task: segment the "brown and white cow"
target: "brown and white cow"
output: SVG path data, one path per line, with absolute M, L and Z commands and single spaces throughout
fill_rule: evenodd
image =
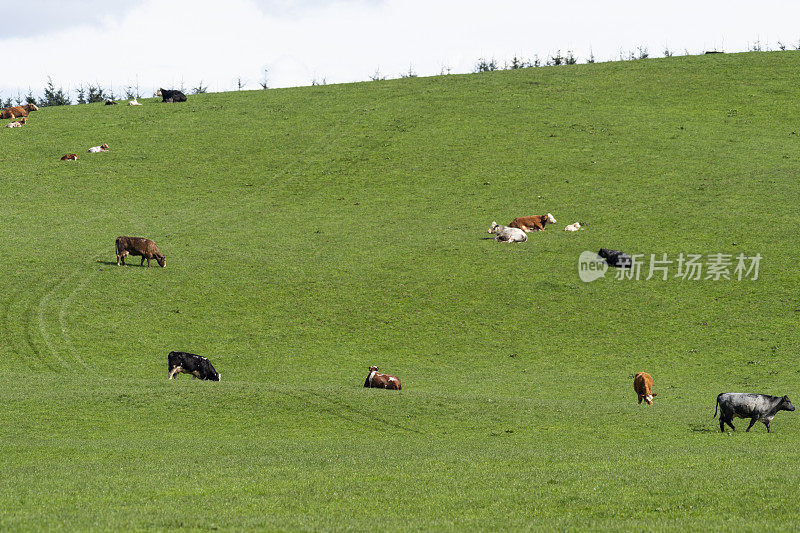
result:
M 381 388 L 395 390 L 401 390 L 401 382 L 396 376 L 380 373 L 379 374 L 377 366 L 371 366 L 369 369 L 369 374 L 365 380 L 364 387 L 369 388 Z
M 4 109 L 0 112 L 0 119 L 14 119 L 23 117 L 27 117 L 30 111 L 35 111 L 39 108 L 34 104 L 29 103 L 23 106 L 15 106 Z
M 551 213 L 548 213 L 544 215 L 540 215 L 515 218 L 509 225 L 509 227 L 518 228 L 526 232 L 544 230 L 547 223 L 553 224 L 557 222 Z
M 5 128 L 12 128 L 21 127 L 27 124 L 27 118 L 23 117 L 20 120 L 8 123 Z
M 651 375 L 645 372 L 639 372 L 635 375 L 634 382 L 634 388 L 638 396 L 638 403 L 641 404 L 643 399 L 648 405 L 652 405 L 653 396 L 654 397 L 658 395 L 652 392 L 653 383 L 653 379 Z
M 108 144 L 103 144 L 99 146 L 91 147 L 88 150 L 89 153 L 97 153 L 109 151 L 109 147 Z
M 63 161 L 74 160 L 78 160 L 79 158 L 80 157 L 76 154 L 67 154 L 61 157 L 62 162 Z

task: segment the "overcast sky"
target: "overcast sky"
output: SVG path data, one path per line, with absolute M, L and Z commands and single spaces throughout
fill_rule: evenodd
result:
M 503 0 L 177 0 L 0 0 L 4 13 L 27 14 L 0 27 L 0 60 L 4 66 L 0 82 L 0 98 L 31 88 L 39 95 L 49 75 L 57 85 L 72 90 L 82 83 L 92 83 L 116 90 L 138 83 L 142 94 L 149 97 L 158 86 L 192 88 L 201 81 L 212 91 L 234 90 L 240 76 L 248 89 L 258 89 L 266 67 L 270 87 L 308 85 L 315 79 L 335 83 L 366 80 L 377 71 L 390 78 L 412 69 L 420 75 L 435 75 L 448 68 L 454 73 L 471 72 L 478 58 L 496 58 L 500 64 L 515 56 L 543 59 L 571 49 L 582 64 L 592 51 L 598 61 L 614 60 L 641 46 L 647 48 L 651 57 L 661 57 L 666 46 L 677 54 L 709 50 L 744 51 L 760 40 L 763 48 L 777 49 L 779 40 L 792 49 L 800 43 L 800 1 L 666 0 L 661 2 L 572 0 L 542 2 Z

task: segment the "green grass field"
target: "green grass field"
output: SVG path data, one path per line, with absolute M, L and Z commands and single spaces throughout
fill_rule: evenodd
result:
M 795 530 L 800 519 L 800 415 L 779 412 L 768 435 L 763 425 L 722 435 L 713 416 L 716 394 L 727 391 L 785 394 L 800 403 L 798 259 L 800 173 L 799 52 L 687 57 L 288 89 L 189 96 L 188 103 L 171 105 L 145 98 L 143 107 L 88 105 L 40 109 L 25 128 L 0 130 L 0 289 L 0 448 L 0 530 L 451 530 Z M 758 280 L 725 281 L 578 279 L 578 255 L 604 247 L 645 254 L 762 254 Z M 490 222 L 552 211 L 559 223 L 515 246 L 486 240 Z M 154 238 L 167 258 L 167 268 L 116 267 L 114 240 L 120 234 Z M 167 378 L 167 352 L 181 350 L 207 355 L 223 377 L 219 383 Z M 400 392 L 362 388 L 371 364 L 403 379 Z M 631 378 L 642 369 L 655 376 L 654 406 L 637 405 Z M 86 148 L 105 142 L 112 152 L 87 155 Z M 579 220 L 586 229 L 570 235 L 562 227 Z M 77 163 L 58 160 L 70 151 L 81 155 Z

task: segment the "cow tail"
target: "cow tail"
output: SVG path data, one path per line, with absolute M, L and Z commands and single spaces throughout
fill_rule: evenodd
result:
M 719 406 L 719 395 L 716 400 L 715 408 L 715 412 L 713 418 L 716 418 L 717 414 L 717 410 Z

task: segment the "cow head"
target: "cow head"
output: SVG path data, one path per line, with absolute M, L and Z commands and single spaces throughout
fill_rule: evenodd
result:
M 219 374 L 215 371 L 214 371 L 209 375 L 208 379 L 212 381 L 217 381 L 217 382 L 221 380 L 221 375 Z
M 378 371 L 378 367 L 373 365 L 369 367 L 369 373 Z
M 159 97 L 162 96 L 163 91 L 164 90 L 160 88 L 155 94 L 155 96 Z
M 162 254 L 158 254 L 153 256 L 154 258 L 161 267 L 165 267 L 166 265 L 165 256 Z
M 109 150 L 109 146 L 108 145 L 104 143 L 99 147 L 104 151 Z
M 788 396 L 784 396 L 782 399 L 780 406 L 780 409 L 789 411 L 793 411 L 796 409 L 795 408 L 789 399 Z
M 38 109 L 38 107 L 34 104 L 32 103 L 28 103 L 30 104 L 27 104 L 23 107 L 28 111 L 37 111 Z
M 488 233 L 495 233 L 496 228 L 498 228 L 498 224 L 494 221 L 493 221 L 488 231 Z
M 551 213 L 548 213 L 544 216 L 546 217 L 545 221 L 548 223 L 554 224 L 557 222 L 556 220 Z

